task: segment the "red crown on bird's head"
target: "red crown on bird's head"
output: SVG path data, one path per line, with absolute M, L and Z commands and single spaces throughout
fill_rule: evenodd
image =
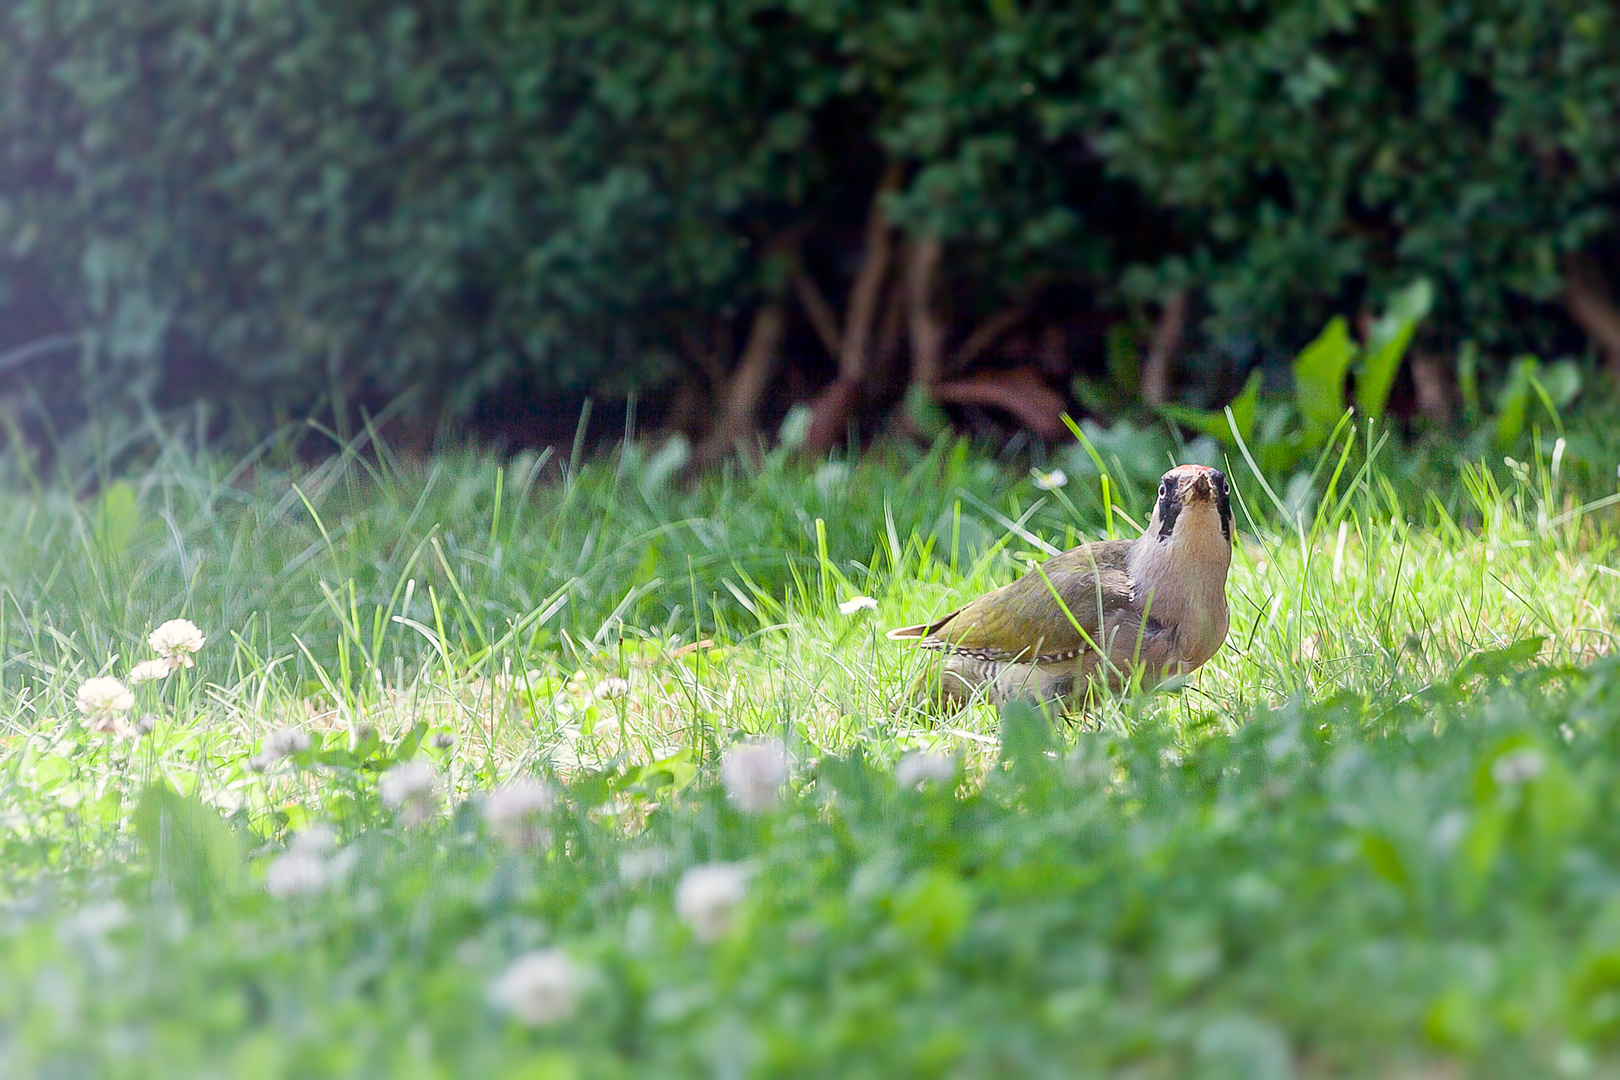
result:
M 1198 464 L 1185 464 L 1177 466 L 1166 472 L 1162 478 L 1160 492 L 1161 496 L 1174 492 L 1182 498 L 1209 499 L 1223 499 L 1227 497 L 1228 489 L 1226 478 L 1221 471 L 1212 467 Z

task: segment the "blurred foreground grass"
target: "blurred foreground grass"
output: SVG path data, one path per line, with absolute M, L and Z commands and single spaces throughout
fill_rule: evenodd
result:
M 1350 428 L 1313 473 L 1261 483 L 1241 462 L 1222 461 L 1242 494 L 1229 643 L 1188 685 L 1111 702 L 1080 722 L 977 709 L 937 722 L 904 705 L 920 660 L 880 635 L 1009 579 L 1048 547 L 1133 528 L 1170 456 L 1213 453 L 1146 440 L 1063 455 L 1070 483 L 1051 492 L 961 443 L 802 466 L 781 453 L 684 485 L 675 458 L 634 444 L 592 460 L 459 454 L 408 464 L 359 439 L 318 467 L 224 460 L 165 436 L 139 472 L 105 466 L 47 482 L 19 469 L 0 499 L 0 882 L 0 1061 L 8 1075 L 1431 1075 L 1455 1062 L 1483 1076 L 1602 1074 L 1620 1026 L 1620 841 L 1612 795 L 1620 717 L 1612 435 L 1575 426 L 1522 463 L 1468 464 L 1433 446 L 1398 453 Z M 209 637 L 196 666 L 136 687 L 128 735 L 92 732 L 73 699 L 87 677 L 129 675 L 157 623 L 183 616 Z M 780 738 L 791 766 L 784 799 L 726 801 L 714 763 L 743 737 Z M 528 776 L 531 820 L 516 844 L 487 792 Z

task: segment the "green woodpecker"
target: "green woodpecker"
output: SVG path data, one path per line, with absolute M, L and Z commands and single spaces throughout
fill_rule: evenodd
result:
M 927 677 L 925 697 L 944 707 L 959 707 L 977 694 L 997 703 L 1016 698 L 1039 702 L 1069 698 L 1097 681 L 1119 688 L 1138 667 L 1149 681 L 1196 670 L 1219 649 L 1229 629 L 1225 588 L 1232 550 L 1233 522 L 1227 480 L 1219 470 L 1201 465 L 1182 465 L 1164 474 L 1150 523 L 1138 539 L 1086 543 L 1055 556 L 1014 581 L 933 622 L 890 630 L 889 639 L 915 639 L 920 647 L 944 653 L 942 666 Z

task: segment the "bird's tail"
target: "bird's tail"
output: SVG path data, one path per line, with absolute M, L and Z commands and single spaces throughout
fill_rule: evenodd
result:
M 954 611 L 932 622 L 890 629 L 886 634 L 887 638 L 893 640 L 909 640 L 926 638 L 941 628 L 953 618 L 958 612 Z

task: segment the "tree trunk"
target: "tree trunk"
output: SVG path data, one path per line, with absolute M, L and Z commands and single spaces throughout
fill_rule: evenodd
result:
M 811 455 L 824 453 L 844 439 L 848 432 L 849 421 L 855 409 L 859 384 L 840 377 L 822 391 L 812 405 L 811 421 L 802 446 L 804 452 Z
M 666 432 L 678 433 L 694 441 L 705 437 L 712 430 L 703 419 L 708 410 L 708 396 L 700 385 L 697 377 L 689 372 L 682 372 L 679 376 L 663 426 Z
M 875 323 L 884 285 L 889 274 L 892 251 L 892 233 L 883 205 L 884 198 L 899 187 L 904 172 L 898 162 L 891 161 L 885 168 L 871 202 L 865 236 L 864 255 L 851 290 L 838 352 L 838 374 L 833 384 L 821 393 L 812 405 L 812 420 L 802 449 L 809 454 L 824 453 L 842 439 L 859 398 L 860 387 L 871 357 Z
M 837 357 L 840 352 L 840 333 L 835 313 L 813 280 L 805 270 L 801 261 L 795 260 L 791 276 L 792 283 L 796 296 L 805 312 L 808 321 L 830 356 Z
M 874 325 L 892 254 L 892 239 L 890 226 L 882 204 L 885 197 L 899 187 L 903 172 L 897 162 L 890 162 L 885 169 L 871 203 L 865 237 L 863 260 L 851 290 L 839 355 L 839 379 L 858 383 L 864 375 L 870 356 Z
M 1141 397 L 1150 405 L 1164 404 L 1169 398 L 1170 368 L 1175 355 L 1179 351 L 1184 330 L 1187 305 L 1187 297 L 1185 291 L 1177 291 L 1166 300 L 1155 328 L 1141 375 Z
M 779 300 L 771 299 L 762 304 L 756 313 L 739 364 L 726 383 L 720 416 L 715 422 L 695 455 L 696 464 L 707 465 L 719 460 L 738 444 L 748 445 L 755 433 L 755 417 L 779 356 L 785 320 L 784 304 Z
M 1439 357 L 1425 350 L 1412 350 L 1410 367 L 1414 385 L 1414 395 L 1417 412 L 1429 422 L 1442 427 L 1449 426 L 1452 420 L 1452 390 L 1455 380 L 1447 372 Z
M 1565 306 L 1571 317 L 1598 346 L 1612 375 L 1620 378 L 1620 308 L 1617 308 L 1600 268 L 1594 259 L 1584 253 L 1573 253 L 1565 257 L 1563 269 L 1566 281 Z
M 986 372 L 944 382 L 935 387 L 935 398 L 944 404 L 992 406 L 1013 417 L 1028 431 L 1045 439 L 1054 440 L 1062 438 L 1067 429 L 1061 418 L 1066 408 L 1063 398 L 1049 387 L 1035 368 L 1027 366 L 1005 372 Z
M 942 377 L 944 328 L 931 306 L 935 280 L 942 255 L 942 243 L 938 236 L 929 235 L 911 242 L 906 252 L 905 281 L 906 308 L 912 351 L 912 382 L 926 389 L 934 387 Z

